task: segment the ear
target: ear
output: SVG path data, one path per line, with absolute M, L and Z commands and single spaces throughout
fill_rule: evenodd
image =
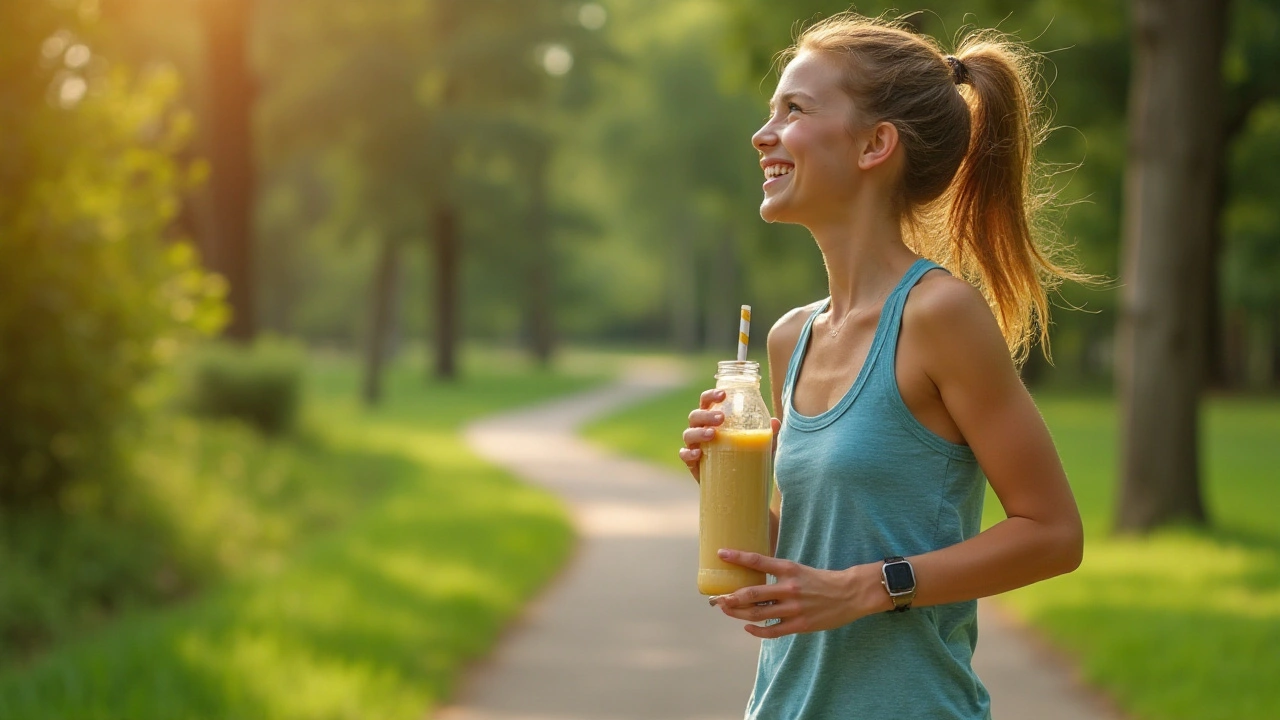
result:
M 896 126 L 889 122 L 883 121 L 876 124 L 864 137 L 864 141 L 858 159 L 858 167 L 863 170 L 868 170 L 887 162 L 898 145 L 899 137 Z

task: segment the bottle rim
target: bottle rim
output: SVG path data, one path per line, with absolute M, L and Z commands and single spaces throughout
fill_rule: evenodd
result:
M 744 379 L 760 380 L 760 363 L 756 361 L 727 360 L 718 362 L 717 371 L 715 378 L 718 380 L 724 378 L 740 377 Z

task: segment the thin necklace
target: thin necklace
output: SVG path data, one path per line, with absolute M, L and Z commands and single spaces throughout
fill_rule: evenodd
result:
M 882 302 L 889 293 L 888 289 L 873 302 L 873 303 L 852 314 L 848 314 L 842 319 L 838 325 L 828 330 L 830 338 L 836 338 L 849 320 L 854 319 L 860 316 L 872 307 L 875 307 L 882 304 Z

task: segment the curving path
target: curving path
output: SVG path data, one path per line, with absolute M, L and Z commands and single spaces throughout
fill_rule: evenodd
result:
M 695 485 L 682 473 L 609 454 L 575 437 L 580 424 L 683 383 L 681 373 L 672 366 L 651 364 L 630 369 L 616 385 L 479 422 L 468 429 L 466 438 L 477 453 L 521 477 L 558 493 L 571 505 L 581 540 L 575 556 L 562 574 L 525 613 L 488 660 L 472 670 L 452 706 L 440 709 L 436 720 L 736 720 L 741 718 L 754 676 L 759 642 L 712 608 L 696 593 L 697 497 Z M 1076 683 L 1068 669 L 984 602 L 981 609 L 981 640 L 975 665 L 993 695 L 993 716 L 999 720 L 1110 720 L 1118 716 Z

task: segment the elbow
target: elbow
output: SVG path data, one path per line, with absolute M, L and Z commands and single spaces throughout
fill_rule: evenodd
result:
M 1084 534 L 1082 524 L 1077 516 L 1072 523 L 1068 523 L 1058 534 L 1058 539 L 1055 556 L 1059 559 L 1058 574 L 1066 574 L 1074 571 L 1079 568 L 1083 560 L 1084 548 Z

